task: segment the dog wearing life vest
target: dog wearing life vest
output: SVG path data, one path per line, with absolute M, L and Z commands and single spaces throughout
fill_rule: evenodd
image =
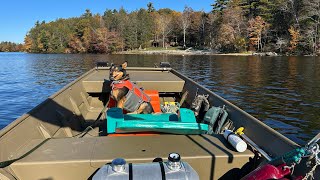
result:
M 120 108 L 124 109 L 128 112 L 134 114 L 149 114 L 153 112 L 153 109 L 150 103 L 150 97 L 143 92 L 140 88 L 129 80 L 129 74 L 126 73 L 127 62 L 125 62 L 121 65 L 116 65 L 112 64 L 110 68 L 110 73 L 109 78 L 111 82 L 111 98 L 113 98 L 117 103 L 117 107 Z

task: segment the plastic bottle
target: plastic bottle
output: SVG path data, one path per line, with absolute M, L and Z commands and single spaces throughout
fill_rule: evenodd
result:
M 240 137 L 235 134 L 230 130 L 224 130 L 224 133 L 223 134 L 226 140 L 239 152 L 243 152 L 247 149 L 247 145 Z

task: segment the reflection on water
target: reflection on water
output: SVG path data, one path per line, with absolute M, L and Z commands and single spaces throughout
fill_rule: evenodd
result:
M 298 143 L 303 143 L 319 132 L 320 122 L 320 58 L 314 57 L 240 57 L 218 56 L 194 56 L 150 55 L 58 55 L 10 53 L 0 53 L 0 129 L 38 104 L 80 75 L 94 67 L 96 62 L 101 61 L 120 63 L 127 60 L 130 66 L 150 67 L 162 61 L 169 61 L 174 68 L 230 101 L 288 137 Z

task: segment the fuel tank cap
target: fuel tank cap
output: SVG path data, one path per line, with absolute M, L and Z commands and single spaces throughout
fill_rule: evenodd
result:
M 167 167 L 172 171 L 177 171 L 181 169 L 181 161 L 180 163 L 181 158 L 179 154 L 177 153 L 173 153 L 175 152 L 171 153 L 170 153 L 168 157 Z
M 181 159 L 180 155 L 177 153 L 170 153 L 168 157 L 168 160 L 172 162 L 179 162 Z
M 115 172 L 123 172 L 125 169 L 126 161 L 122 158 L 117 158 L 113 160 L 111 164 L 112 170 Z

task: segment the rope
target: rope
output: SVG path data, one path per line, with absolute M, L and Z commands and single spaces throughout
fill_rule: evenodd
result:
M 318 144 L 317 143 L 320 139 L 320 133 L 314 138 L 304 147 L 297 148 L 289 152 L 288 152 L 281 156 L 273 159 L 270 163 L 270 164 L 277 165 L 284 163 L 289 164 L 284 168 L 288 168 L 291 170 L 291 174 L 294 174 L 293 173 L 295 166 L 301 162 L 302 158 L 309 158 L 309 159 L 306 164 L 307 166 L 311 168 L 309 172 L 307 172 L 303 179 L 303 180 L 314 179 L 314 174 L 316 170 L 317 167 L 320 166 L 320 156 L 319 158 L 320 153 L 320 149 Z
M 79 136 L 81 136 L 78 138 L 81 138 L 85 136 L 87 134 L 89 134 L 90 136 L 94 136 L 90 134 L 89 131 L 90 129 L 93 130 L 95 129 L 93 128 L 97 122 L 99 119 L 100 121 L 101 116 L 105 113 L 106 113 L 106 110 L 110 101 L 111 96 L 110 98 L 109 96 L 108 100 L 103 108 L 100 112 L 98 116 L 94 122 L 89 126 L 87 127 L 81 132 L 71 137 L 74 137 L 72 138 Z M 98 134 L 103 131 L 97 131 Z
M 319 145 L 315 143 L 311 145 L 310 144 L 310 148 L 308 148 L 310 155 L 310 156 L 314 156 L 315 160 L 315 164 L 314 165 L 311 169 L 305 176 L 303 179 L 304 180 L 308 180 L 309 178 L 314 179 L 314 173 L 318 165 L 319 167 L 320 163 L 320 157 L 319 159 L 320 152 Z
M 271 164 L 277 165 L 283 163 L 285 163 L 289 165 L 295 164 L 299 164 L 303 156 L 304 157 L 306 155 L 306 151 L 305 148 L 297 148 L 293 150 L 288 152 L 281 156 L 273 159 L 270 163 Z

